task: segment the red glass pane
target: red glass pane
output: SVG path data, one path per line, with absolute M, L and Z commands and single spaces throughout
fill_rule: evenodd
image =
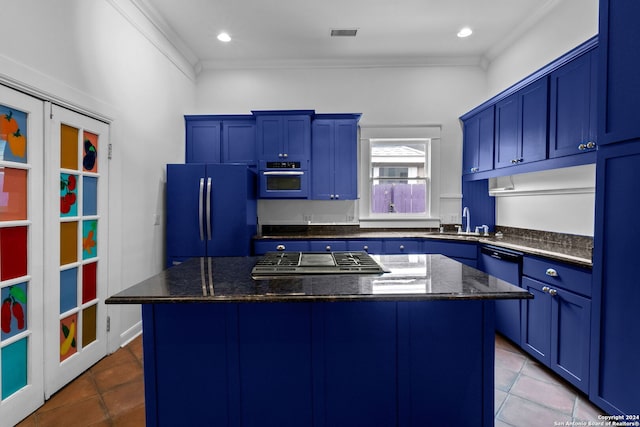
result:
M 92 263 L 83 265 L 82 270 L 82 302 L 83 304 L 95 299 L 97 295 L 96 287 L 97 279 L 97 262 Z
M 6 280 L 27 275 L 27 225 L 18 227 L 0 228 L 0 280 Z

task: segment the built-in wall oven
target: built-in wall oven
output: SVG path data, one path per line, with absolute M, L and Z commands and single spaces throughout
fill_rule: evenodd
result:
M 292 198 L 305 199 L 309 197 L 309 177 L 308 170 L 302 168 L 301 162 L 295 161 L 262 161 L 260 164 L 259 179 L 259 192 L 260 198 Z

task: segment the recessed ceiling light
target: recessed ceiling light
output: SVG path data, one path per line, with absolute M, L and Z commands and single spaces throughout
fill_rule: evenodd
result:
M 229 34 L 225 32 L 222 32 L 218 34 L 217 38 L 218 40 L 223 42 L 227 42 L 231 41 L 231 38 Z
M 465 27 L 461 29 L 460 29 L 457 35 L 460 38 L 464 38 L 470 36 L 473 32 L 470 27 Z

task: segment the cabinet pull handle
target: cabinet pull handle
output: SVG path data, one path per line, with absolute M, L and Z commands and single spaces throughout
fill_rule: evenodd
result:
M 548 293 L 550 290 L 551 289 L 547 286 L 543 286 L 542 291 L 546 293 Z
M 546 275 L 553 277 L 558 277 L 558 274 L 556 270 L 551 268 L 550 268 L 546 270 Z
M 279 251 L 284 251 L 286 249 L 285 245 L 280 244 L 276 246 L 276 250 Z
M 207 184 L 207 191 L 206 210 L 206 214 L 207 234 L 208 240 L 211 240 L 212 231 L 211 229 L 212 225 L 211 224 L 211 199 L 212 185 L 212 181 L 211 177 L 208 177 Z
M 555 289 L 551 289 L 547 292 L 552 296 L 558 295 L 557 294 L 557 290 Z
M 200 178 L 199 190 L 198 215 L 199 223 L 200 241 L 204 241 L 203 209 L 204 207 L 204 178 Z

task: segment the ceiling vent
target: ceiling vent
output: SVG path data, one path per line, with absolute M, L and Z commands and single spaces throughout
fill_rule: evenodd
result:
M 334 37 L 355 37 L 357 33 L 358 29 L 332 29 L 331 32 L 331 36 Z

